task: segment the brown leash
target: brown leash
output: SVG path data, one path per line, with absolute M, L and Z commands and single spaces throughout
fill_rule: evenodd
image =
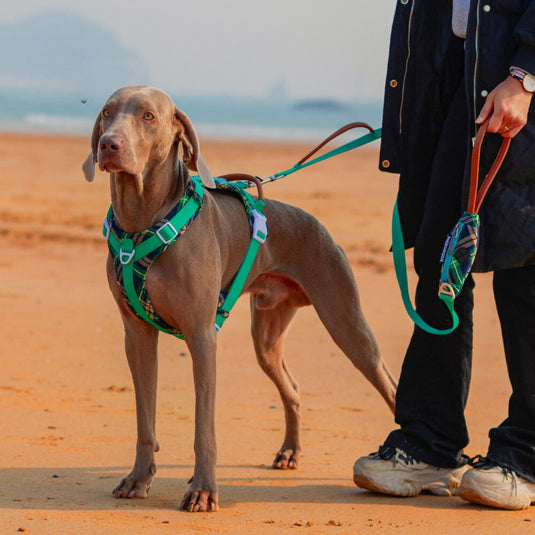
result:
M 506 155 L 510 145 L 511 138 L 503 138 L 499 151 L 487 175 L 478 191 L 479 175 L 479 168 L 481 148 L 484 136 L 486 135 L 489 120 L 482 124 L 478 130 L 474 144 L 471 163 L 471 172 L 470 191 L 468 205 L 468 212 L 477 214 L 480 208 L 484 198 L 498 171 Z
M 354 122 L 346 125 L 342 127 L 336 131 L 317 146 L 299 161 L 296 165 L 301 165 L 304 163 L 319 150 L 331 141 L 342 134 L 352 129 L 362 127 L 368 129 L 370 133 L 375 134 L 375 130 L 367 124 L 362 122 Z

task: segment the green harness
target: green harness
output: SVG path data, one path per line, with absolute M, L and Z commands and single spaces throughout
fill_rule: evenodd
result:
M 103 233 L 113 260 L 117 279 L 126 302 L 139 317 L 161 331 L 183 339 L 182 332 L 163 321 L 155 311 L 145 286 L 147 273 L 155 259 L 176 241 L 191 225 L 203 207 L 204 190 L 200 177 L 194 176 L 188 184 L 183 195 L 177 204 L 165 218 L 149 229 L 135 233 L 127 233 L 118 227 L 111 205 L 104 222 Z M 261 245 L 266 240 L 268 233 L 266 219 L 263 213 L 265 202 L 261 199 L 256 199 L 244 189 L 248 186 L 242 183 L 232 183 L 221 179 L 215 178 L 217 188 L 229 191 L 238 195 L 244 204 L 252 231 L 250 243 L 244 259 L 234 279 L 228 292 L 221 291 L 215 322 L 215 327 L 218 332 L 241 293 L 246 280 Z

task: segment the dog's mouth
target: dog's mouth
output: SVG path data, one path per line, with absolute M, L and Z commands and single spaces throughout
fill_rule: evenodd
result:
M 100 171 L 109 172 L 107 173 L 118 172 L 123 171 L 123 169 L 114 164 L 110 162 L 102 164 L 99 164 Z
M 110 173 L 114 173 L 123 172 L 133 174 L 132 166 L 126 164 L 119 155 L 108 155 L 104 156 L 99 153 L 98 160 L 98 164 L 101 171 Z

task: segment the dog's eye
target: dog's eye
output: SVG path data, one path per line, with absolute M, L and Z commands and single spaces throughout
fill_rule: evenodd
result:
M 111 115 L 111 113 L 109 109 L 104 109 L 102 113 L 105 117 L 110 117 Z
M 148 112 L 147 111 L 144 115 L 144 119 L 148 121 L 150 121 L 154 119 L 154 115 L 152 113 Z

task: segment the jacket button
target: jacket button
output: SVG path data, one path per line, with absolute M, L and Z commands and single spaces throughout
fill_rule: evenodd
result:
M 383 160 L 381 165 L 382 165 L 383 169 L 384 167 L 385 169 L 390 167 L 390 163 L 389 160 Z
M 488 95 L 488 91 L 486 90 L 482 90 L 481 93 L 480 93 L 482 97 L 486 98 Z
M 392 88 L 396 88 L 398 84 L 397 80 L 394 79 L 390 81 L 389 84 Z
M 489 13 L 491 10 L 491 6 L 487 4 L 483 6 L 483 10 L 484 12 Z
M 405 5 L 408 4 L 409 0 L 401 0 L 401 4 Z

